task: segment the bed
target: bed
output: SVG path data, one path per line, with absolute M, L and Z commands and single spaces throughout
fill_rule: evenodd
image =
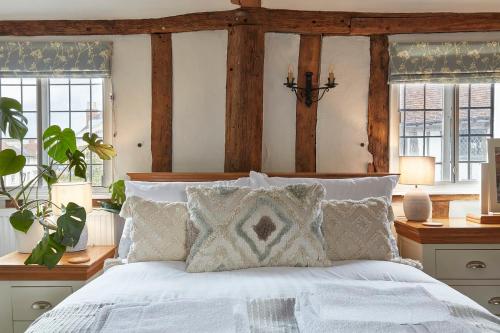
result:
M 268 332 L 386 332 L 500 332 L 500 319 L 457 291 L 427 275 L 417 268 L 402 263 L 373 260 L 342 260 L 325 267 L 266 267 L 217 272 L 187 273 L 184 261 L 142 262 L 112 265 L 100 276 L 70 296 L 52 310 L 36 320 L 27 332 Z M 143 174 L 132 177 L 143 180 L 180 181 L 194 181 L 237 178 L 241 174 L 209 175 L 201 176 Z

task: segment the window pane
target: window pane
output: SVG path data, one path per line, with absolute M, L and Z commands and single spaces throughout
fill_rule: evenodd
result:
M 471 173 L 471 177 L 470 180 L 479 181 L 481 177 L 481 163 L 471 163 L 470 166 Z
M 491 105 L 491 85 L 489 84 L 472 84 L 471 87 L 471 107 L 490 107 Z
M 2 86 L 1 92 L 1 96 L 3 97 L 7 97 L 15 99 L 19 101 L 21 101 L 21 86 Z
M 14 174 L 5 176 L 5 185 L 8 187 L 12 187 L 20 185 L 20 180 L 21 174 L 19 173 Z
M 36 85 L 37 83 L 37 79 L 35 78 L 27 78 L 23 77 L 22 80 L 22 84 L 25 85 Z
M 67 84 L 69 83 L 69 79 L 65 78 L 54 78 L 50 79 L 50 81 L 51 86 L 53 84 Z
M 69 90 L 68 86 L 62 85 L 50 85 L 50 111 L 65 111 L 69 110 Z
M 405 94 L 406 103 L 405 108 L 408 109 L 423 109 L 424 107 L 424 85 L 422 84 L 407 84 L 406 87 L 406 96 Z
M 471 136 L 470 139 L 470 160 L 473 161 L 486 161 L 487 147 L 487 137 L 483 136 Z
M 435 167 L 435 181 L 440 181 L 444 180 L 442 178 L 442 165 L 440 164 L 436 164 Z
M 15 139 L 2 139 L 1 142 L 2 146 L 2 150 L 9 149 L 13 149 L 16 153 L 17 154 L 21 154 L 21 143 L 19 140 Z
M 69 113 L 61 112 L 51 112 L 50 117 L 50 125 L 58 125 L 62 128 L 66 128 L 69 127 Z
M 441 111 L 426 111 L 425 120 L 425 128 L 426 136 L 442 136 L 443 132 L 443 112 Z
M 71 85 L 71 111 L 85 111 L 90 109 L 90 85 Z
M 31 112 L 24 112 L 23 115 L 27 118 L 28 124 L 27 123 L 28 129 L 28 131 L 25 137 L 26 138 L 37 138 L 37 113 Z
M 469 85 L 467 84 L 462 84 L 460 85 L 459 86 L 459 106 L 460 108 L 469 106 Z
M 97 186 L 98 186 L 102 185 L 103 177 L 103 166 L 101 165 L 92 165 L 90 169 L 92 174 L 91 177 L 88 174 L 88 180 L 92 182 L 92 185 Z
M 491 109 L 470 109 L 470 130 L 471 134 L 489 134 L 491 129 Z
M 90 112 L 71 112 L 71 128 L 74 130 L 77 137 L 82 137 L 84 133 L 89 132 L 90 132 Z
M 425 108 L 428 109 L 442 109 L 443 107 L 443 103 L 444 87 L 443 85 L 433 84 L 427 84 L 425 87 Z
M 102 85 L 92 85 L 92 110 L 102 111 L 103 109 L 103 90 Z
M 420 111 L 406 111 L 405 114 L 405 136 L 421 136 L 423 135 L 424 125 L 424 112 Z
M 410 156 L 423 156 L 423 139 L 421 138 L 406 138 L 405 147 L 405 155 Z
M 469 180 L 468 179 L 468 163 L 459 163 L 459 181 Z
M 103 113 L 101 112 L 93 112 L 91 113 L 92 121 L 92 133 L 96 133 L 101 139 L 103 136 L 103 117 L 102 119 Z
M 2 78 L 0 82 L 1 82 L 2 85 L 9 84 L 17 84 L 17 85 L 21 84 L 21 79 L 19 78 Z
M 460 137 L 459 140 L 459 160 L 462 161 L 468 161 L 468 148 L 469 150 L 468 143 L 468 137 Z
M 71 80 L 71 84 L 88 84 L 90 83 L 90 79 L 86 78 L 74 78 L 72 79 Z
M 23 141 L 23 154 L 26 158 L 26 164 L 33 165 L 37 165 L 38 159 L 37 161 L 38 151 L 37 139 L 26 139 L 24 140 Z
M 37 166 L 26 166 L 25 168 L 24 166 L 23 173 L 24 181 L 25 183 L 35 178 L 38 174 L 38 170 Z
M 400 138 L 399 143 L 399 154 L 400 156 L 404 156 L 405 154 L 405 147 L 404 143 L 405 145 L 405 140 L 404 138 Z
M 468 109 L 460 109 L 459 112 L 459 134 L 468 134 Z
M 426 155 L 428 156 L 432 156 L 436 158 L 436 162 L 441 162 L 442 160 L 442 138 L 426 138 Z
M 36 86 L 23 86 L 23 102 L 22 100 L 23 107 L 23 111 L 36 111 L 37 109 L 37 93 Z
M 63 173 L 61 177 L 59 178 L 59 182 L 69 182 L 70 180 L 70 176 L 69 169 L 66 169 Z M 66 167 L 66 165 L 54 165 L 53 168 L 57 175 L 59 176 L 59 175 Z

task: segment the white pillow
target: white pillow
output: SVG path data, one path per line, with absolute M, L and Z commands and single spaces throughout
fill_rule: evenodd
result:
M 250 186 L 250 177 L 244 177 L 236 180 L 228 181 L 204 182 L 155 182 L 133 181 L 125 181 L 126 191 L 126 198 L 134 196 L 149 200 L 163 202 L 187 202 L 187 198 L 185 189 L 189 186 L 206 185 L 204 186 L 217 185 L 240 186 Z M 130 248 L 132 242 L 130 232 L 133 222 L 132 218 L 127 218 L 119 244 L 118 251 L 119 258 L 127 258 Z M 121 212 L 120 216 L 125 217 Z
M 394 175 L 379 177 L 369 177 L 341 179 L 296 178 L 269 177 L 265 174 L 252 171 L 250 174 L 250 181 L 253 187 L 284 186 L 294 184 L 311 184 L 318 183 L 323 185 L 326 190 L 326 195 L 325 200 L 360 200 L 372 197 L 385 197 L 389 203 L 392 201 L 392 193 L 394 188 L 397 184 L 399 177 L 398 175 Z

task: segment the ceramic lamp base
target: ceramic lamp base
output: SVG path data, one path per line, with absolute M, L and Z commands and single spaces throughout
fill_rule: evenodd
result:
M 66 252 L 73 252 L 82 251 L 86 249 L 87 248 L 88 240 L 88 228 L 86 224 L 85 225 L 80 236 L 79 242 L 73 247 L 68 247 L 66 250 Z
M 432 209 L 432 204 L 429 195 L 425 192 L 417 188 L 405 194 L 403 201 L 403 205 L 404 211 L 406 218 L 410 221 L 414 221 L 421 222 L 425 221 L 430 217 Z

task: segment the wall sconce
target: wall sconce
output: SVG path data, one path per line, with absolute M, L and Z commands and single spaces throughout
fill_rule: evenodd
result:
M 332 89 L 338 85 L 335 81 L 335 78 L 333 70 L 333 65 L 329 65 L 329 70 L 328 81 L 324 86 L 320 87 L 313 87 L 312 78 L 314 73 L 310 72 L 305 73 L 306 78 L 306 82 L 305 87 L 300 87 L 295 83 L 295 79 L 293 75 L 293 69 L 291 65 L 289 65 L 287 80 L 284 84 L 287 88 L 290 88 L 292 92 L 294 92 L 298 100 L 304 102 L 309 108 L 313 103 L 322 99 L 326 92 Z M 314 98 L 314 93 L 317 92 L 317 98 Z

